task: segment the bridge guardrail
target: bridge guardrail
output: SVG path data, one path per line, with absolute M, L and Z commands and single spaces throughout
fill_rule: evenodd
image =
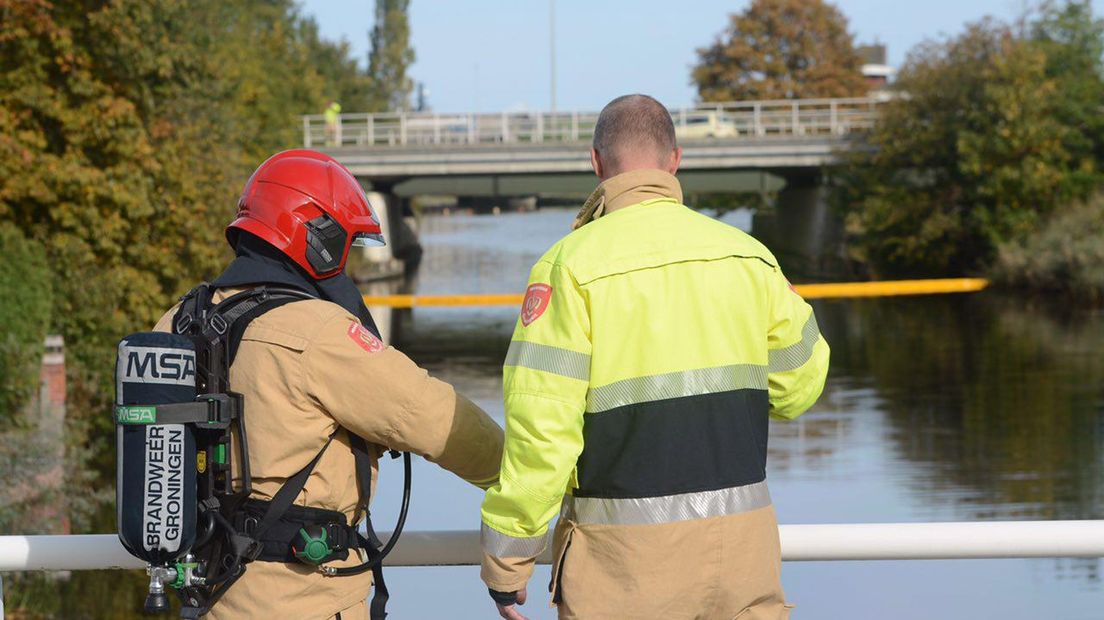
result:
M 1104 520 L 817 524 L 782 524 L 779 529 L 783 561 L 833 561 L 1104 557 Z M 115 534 L 82 535 L 0 536 L 0 571 L 131 569 L 144 567 L 144 563 L 125 552 Z M 416 531 L 404 533 L 386 563 L 390 566 L 478 565 L 481 560 L 480 532 L 474 531 Z M 551 560 L 547 549 L 539 561 L 546 564 Z M 385 540 L 390 532 L 379 532 Z
M 496 144 L 589 142 L 592 138 L 599 112 L 522 112 L 448 114 L 424 112 L 352 113 L 338 115 L 336 123 L 329 125 L 323 115 L 303 115 L 302 120 L 303 142 L 305 147 L 386 147 Z M 841 98 L 714 103 L 670 110 L 679 140 L 754 138 L 772 136 L 845 135 L 872 127 L 882 98 Z

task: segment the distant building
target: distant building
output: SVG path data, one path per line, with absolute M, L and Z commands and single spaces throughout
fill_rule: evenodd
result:
M 857 51 L 864 63 L 861 68 L 862 74 L 866 79 L 871 93 L 879 93 L 884 91 L 896 73 L 896 69 L 887 64 L 887 50 L 884 44 L 876 43 L 857 47 Z

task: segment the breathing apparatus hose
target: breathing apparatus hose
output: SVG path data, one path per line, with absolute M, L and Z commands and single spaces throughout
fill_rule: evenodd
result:
M 341 576 L 358 575 L 371 570 L 380 565 L 398 542 L 407 518 L 411 493 L 411 476 L 412 472 L 411 457 L 409 451 L 402 454 L 403 460 L 404 476 L 403 497 L 397 522 L 394 530 L 385 545 L 381 548 L 376 556 L 361 564 L 355 566 L 339 568 L 327 567 L 324 573 L 334 576 Z

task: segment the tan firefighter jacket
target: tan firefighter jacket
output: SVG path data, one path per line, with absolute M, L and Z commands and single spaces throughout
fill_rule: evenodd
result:
M 781 620 L 789 614 L 779 582 L 780 554 L 776 520 L 765 480 L 768 418 L 794 419 L 814 403 L 823 388 L 830 354 L 809 305 L 791 289 L 771 252 L 747 234 L 683 206 L 678 180 L 663 171 L 632 171 L 604 181 L 581 215 L 577 229 L 552 247 L 535 265 L 504 367 L 506 443 L 500 482 L 488 491 L 482 510 L 483 579 L 493 590 L 514 591 L 526 585 L 535 559 L 545 547 L 550 522 L 561 513 L 553 544 L 553 598 L 565 618 L 728 618 Z
M 262 315 L 247 326 L 230 373 L 231 388 L 243 394 L 254 498 L 270 500 L 283 483 L 311 461 L 336 429 L 345 428 L 379 447 L 416 453 L 483 489 L 497 480 L 502 448 L 502 431 L 484 412 L 446 384 L 429 376 L 402 353 L 381 343 L 344 309 L 329 301 L 313 300 L 285 304 Z M 358 609 L 366 619 L 362 604 L 370 590 L 372 574 L 328 578 L 312 566 L 269 562 L 253 562 L 207 616 L 212 620 L 259 618 L 329 619 L 342 610 Z M 314 468 L 296 504 L 344 512 L 352 524 L 364 516 L 354 514 L 359 498 L 354 462 L 347 433 L 340 432 Z M 175 309 L 163 316 L 155 329 L 169 332 Z M 333 565 L 354 565 L 362 561 L 354 555 Z M 216 302 L 244 288 L 217 292 Z M 388 468 L 388 475 L 401 475 L 401 467 Z M 378 466 L 373 458 L 373 490 Z M 355 618 L 347 610 L 342 620 Z

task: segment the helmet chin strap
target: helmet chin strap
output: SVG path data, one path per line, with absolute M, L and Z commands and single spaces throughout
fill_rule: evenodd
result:
M 328 215 L 324 213 L 304 224 L 307 229 L 305 257 L 309 265 L 315 270 L 316 274 L 327 274 L 341 268 L 348 235 L 340 225 Z

